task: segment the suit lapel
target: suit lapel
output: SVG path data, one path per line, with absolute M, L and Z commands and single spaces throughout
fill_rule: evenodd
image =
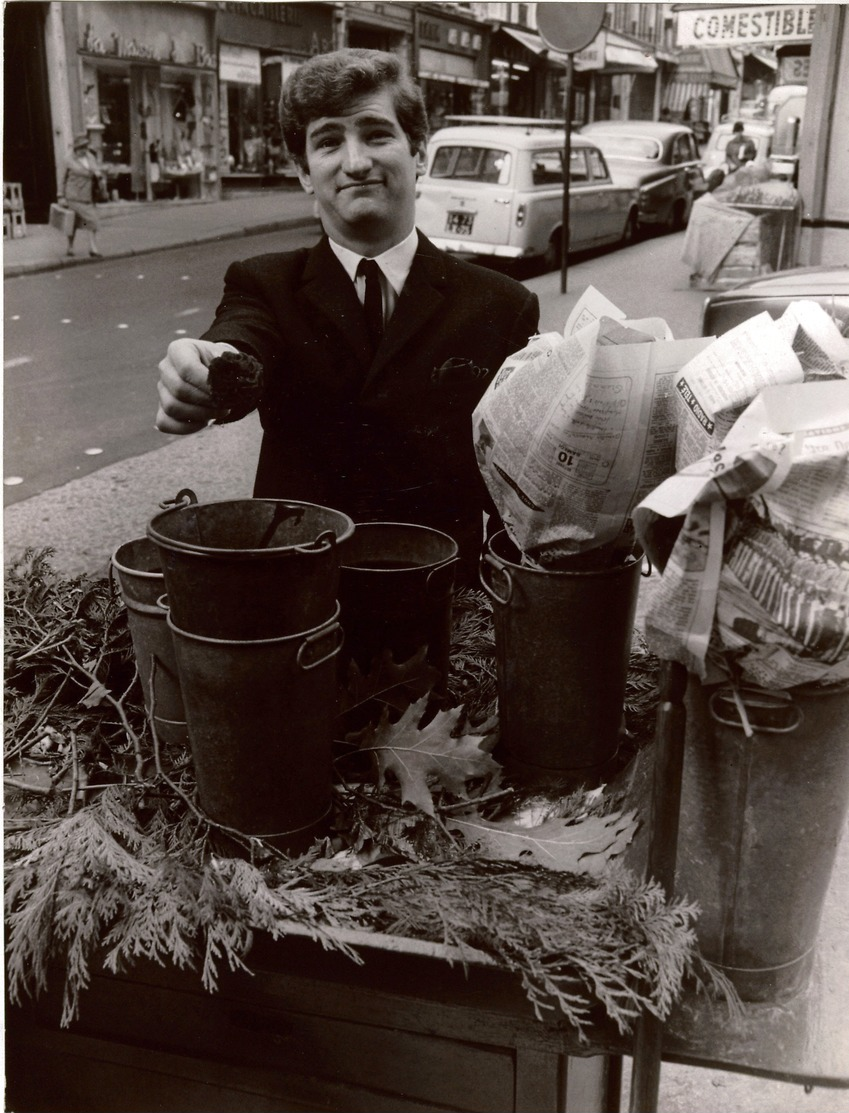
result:
M 442 254 L 419 232 L 419 245 L 412 266 L 385 333 L 367 373 L 364 385 L 369 385 L 380 373 L 387 364 L 414 335 L 420 331 L 443 304 L 445 300 L 445 288 L 448 282 Z
M 329 245 L 328 240 L 324 237 L 310 252 L 304 269 L 301 290 L 305 297 L 343 337 L 365 368 L 372 362 L 372 351 L 364 315 L 354 287 Z

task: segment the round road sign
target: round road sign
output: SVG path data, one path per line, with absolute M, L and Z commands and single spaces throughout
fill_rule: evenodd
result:
M 537 20 L 538 30 L 546 45 L 551 49 L 570 54 L 584 49 L 593 41 L 603 25 L 606 8 L 605 3 L 551 2 L 538 2 L 537 7 Z

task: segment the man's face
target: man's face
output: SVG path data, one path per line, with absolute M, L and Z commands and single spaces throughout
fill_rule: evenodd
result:
M 304 189 L 314 192 L 325 231 L 338 243 L 364 254 L 376 255 L 399 242 L 414 228 L 415 186 L 419 160 L 397 118 L 390 90 L 384 89 L 354 100 L 343 115 L 316 118 L 308 124 L 306 139 L 306 169 L 298 173 Z

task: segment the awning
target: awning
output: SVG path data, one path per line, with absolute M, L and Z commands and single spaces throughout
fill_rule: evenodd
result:
M 710 90 L 710 86 L 707 81 L 693 81 L 681 80 L 673 78 L 666 90 L 663 102 L 663 106 L 674 113 L 683 112 L 692 98 L 708 97 Z
M 723 48 L 688 48 L 681 53 L 677 62 L 675 79 L 690 81 L 704 81 L 713 87 L 728 88 L 736 88 L 739 80 L 736 66 L 730 50 Z
M 537 55 L 541 54 L 549 49 L 540 36 L 532 32 L 502 25 L 500 29 L 528 50 Z
M 575 71 L 598 70 L 609 73 L 632 72 L 654 72 L 659 68 L 651 51 L 608 29 L 602 29 L 589 46 L 573 55 Z M 552 61 L 565 67 L 568 55 L 548 48 L 541 36 L 525 29 L 502 25 L 500 29 L 530 52 L 538 56 L 544 54 Z

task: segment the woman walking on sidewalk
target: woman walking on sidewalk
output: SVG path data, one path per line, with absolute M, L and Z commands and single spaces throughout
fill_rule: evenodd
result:
M 67 255 L 73 255 L 73 243 L 77 229 L 85 228 L 89 235 L 89 255 L 100 258 L 101 253 L 97 248 L 96 236 L 100 226 L 95 206 L 102 188 L 102 176 L 94 153 L 89 149 L 88 136 L 81 133 L 73 138 L 73 152 L 67 160 L 60 203 L 65 203 L 75 214 L 74 226 L 68 237 Z

